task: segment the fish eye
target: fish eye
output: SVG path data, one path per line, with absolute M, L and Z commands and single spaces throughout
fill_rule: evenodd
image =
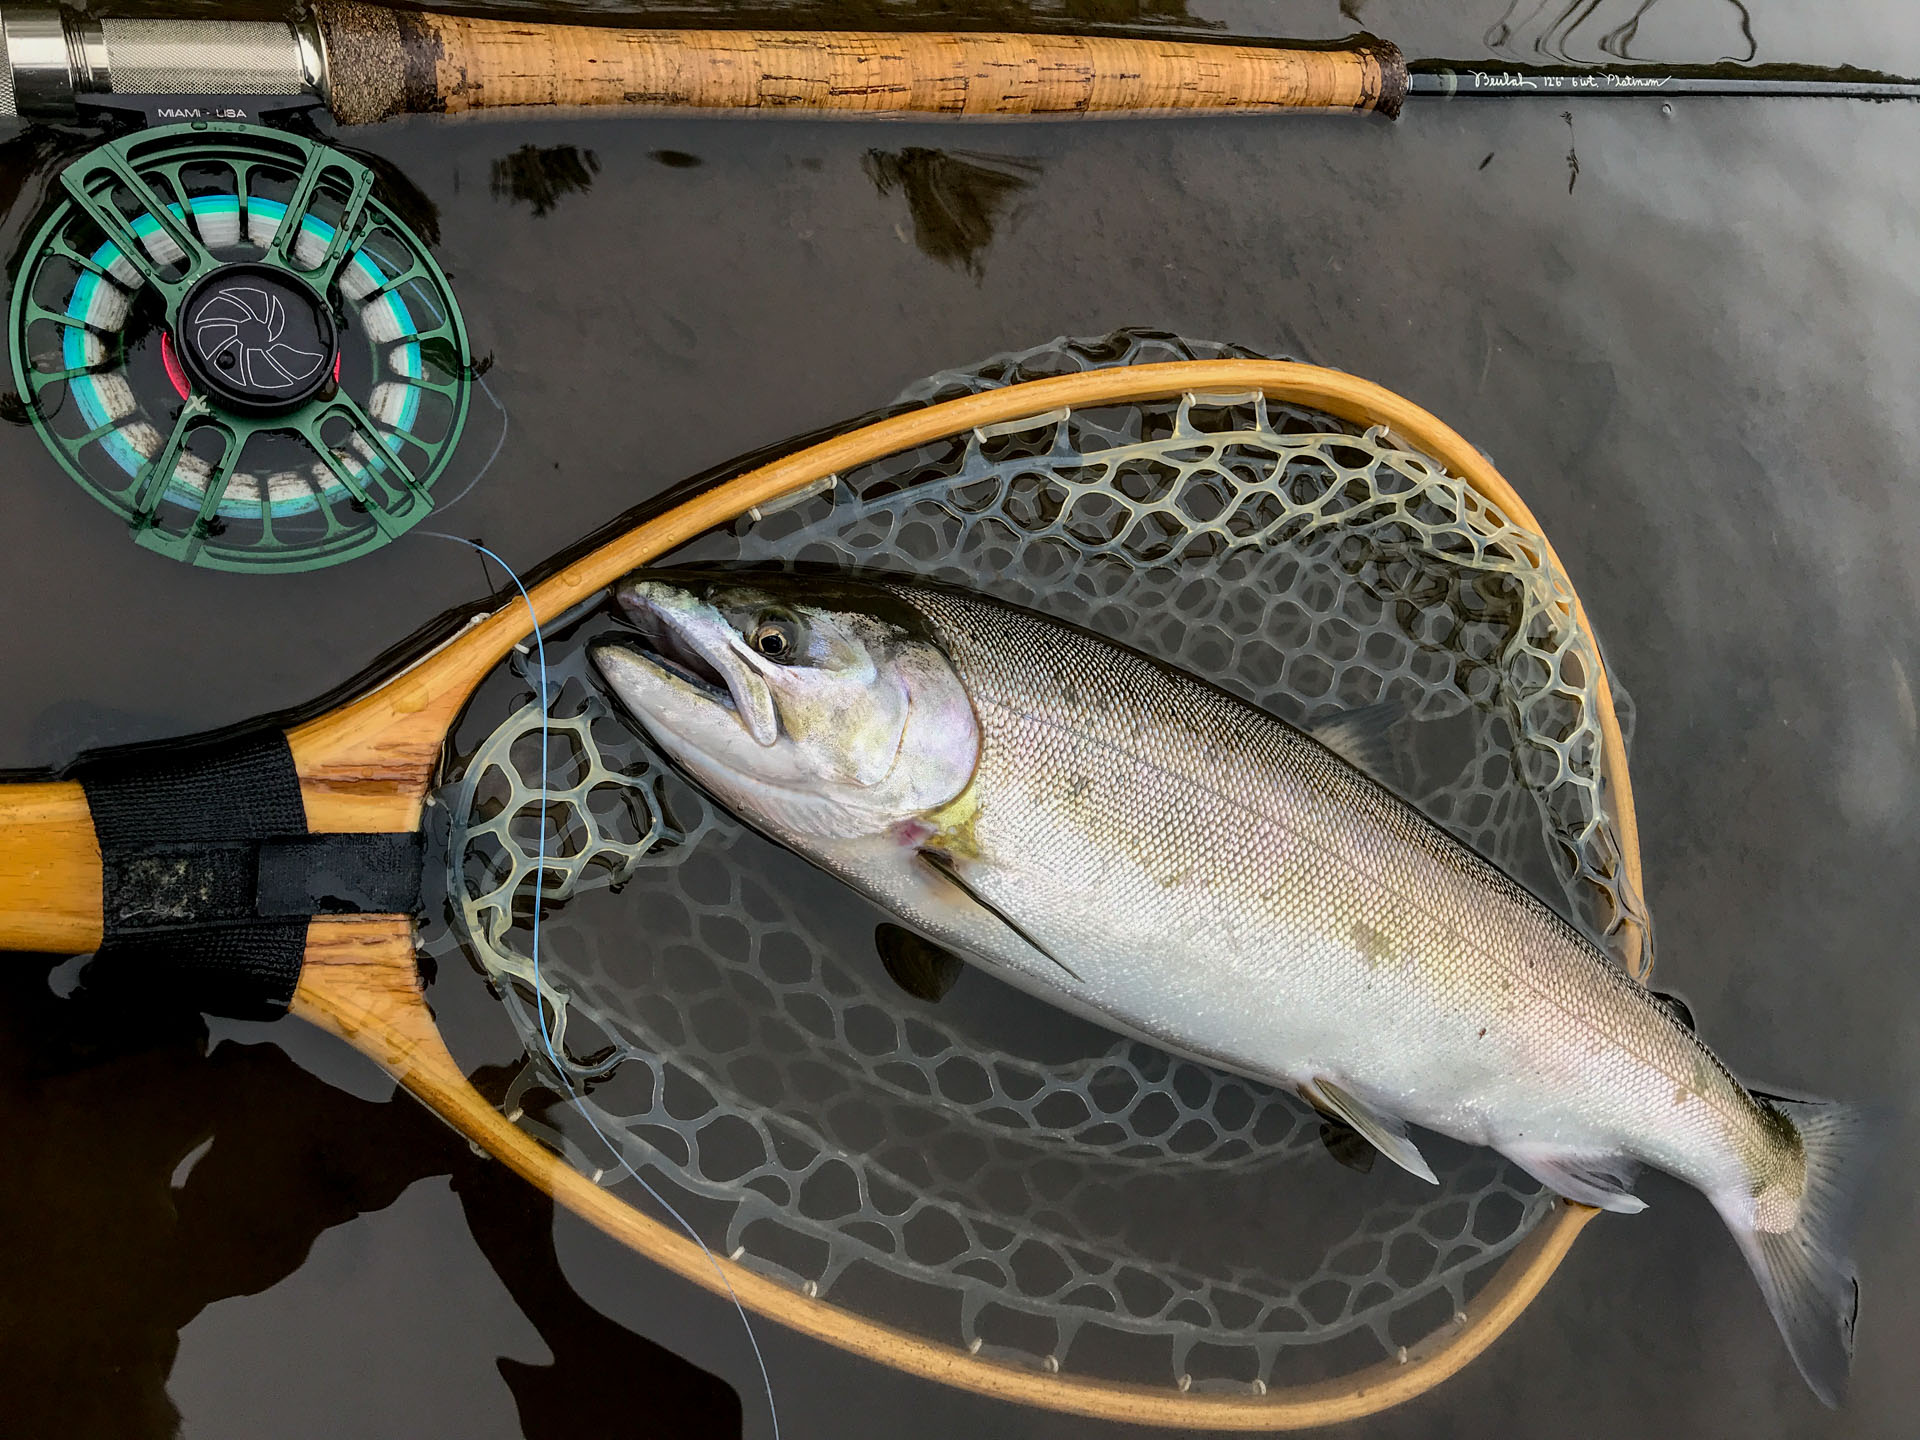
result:
M 761 619 L 749 634 L 748 643 L 760 655 L 773 661 L 784 662 L 793 658 L 799 647 L 798 628 L 793 621 L 784 617 L 770 616 Z

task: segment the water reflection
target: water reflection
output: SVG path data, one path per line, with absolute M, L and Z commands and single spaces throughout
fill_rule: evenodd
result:
M 528 144 L 492 162 L 490 188 L 494 199 L 529 204 L 535 217 L 547 216 L 565 195 L 590 191 L 601 166 L 596 152 L 567 144 L 543 147 Z
M 480 1159 L 429 1111 L 406 1098 L 366 1101 L 307 1073 L 273 1045 L 220 1044 L 209 1053 L 202 1018 L 87 1001 L 84 985 L 70 1002 L 58 998 L 31 962 L 0 972 L 0 1128 L 33 1141 L 16 1150 L 0 1211 L 6 1234 L 55 1236 L 55 1244 L 11 1245 L 0 1309 L 13 1358 L 6 1409 L 8 1433 L 120 1440 L 172 1440 L 183 1420 L 166 1388 L 184 1326 L 218 1300 L 260 1293 L 301 1268 L 322 1232 L 391 1205 L 419 1179 L 449 1175 L 478 1246 L 554 1357 L 550 1365 L 498 1360 L 530 1440 L 628 1432 L 638 1396 L 663 1435 L 738 1436 L 741 1403 L 725 1383 L 592 1310 L 562 1277 L 554 1251 L 552 1203 L 496 1163 Z
M 73 136 L 44 125 L 28 126 L 0 142 L 0 214 L 19 225 L 29 219 L 28 207 L 19 204 L 24 193 L 48 171 L 71 156 L 80 147 Z M 10 384 L 0 389 L 0 422 L 23 426 L 32 423 L 28 404 Z
M 977 278 L 982 274 L 981 260 L 1009 203 L 1042 171 L 1038 161 L 1018 157 L 916 147 L 896 151 L 869 150 L 862 165 L 883 196 L 899 189 L 905 196 L 912 220 L 914 244 L 925 254 L 945 264 L 963 268 Z
M 742 1434 L 741 1400 L 730 1386 L 666 1349 L 622 1327 L 586 1303 L 562 1274 L 555 1248 L 552 1201 L 495 1163 L 477 1160 L 468 1151 L 468 1160 L 456 1173 L 453 1184 L 478 1247 L 554 1356 L 544 1366 L 501 1356 L 498 1368 L 514 1395 L 526 1440 L 568 1440 L 631 1433 L 637 1412 L 646 1415 L 646 1432 L 699 1440 Z M 474 1082 L 489 1094 L 505 1087 L 518 1066 L 476 1073 Z M 426 1119 L 425 1108 L 407 1102 L 406 1107 Z
M 1585 58 L 1575 52 L 1591 41 L 1602 55 L 1624 60 L 1645 58 L 1632 52 L 1643 22 L 1659 7 L 1661 20 L 1676 20 L 1692 28 L 1710 27 L 1720 33 L 1721 58 L 1743 62 L 1755 59 L 1757 49 L 1751 13 L 1743 0 L 1566 0 L 1509 0 L 1505 12 L 1486 32 L 1486 44 L 1495 51 L 1522 49 L 1556 60 L 1576 61 Z
M 338 150 L 365 165 L 375 173 L 377 194 L 388 209 L 429 247 L 439 247 L 442 238 L 439 206 L 409 175 L 405 169 L 383 154 L 351 144 L 345 144 L 339 135 L 325 135 L 315 132 L 310 138 Z

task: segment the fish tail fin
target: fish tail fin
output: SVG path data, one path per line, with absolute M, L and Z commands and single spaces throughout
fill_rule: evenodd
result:
M 1804 1380 L 1826 1405 L 1837 1408 L 1845 1394 L 1853 1349 L 1859 1289 L 1851 1252 L 1852 1233 L 1878 1128 L 1870 1111 L 1852 1105 L 1755 1097 L 1783 1123 L 1780 1140 L 1789 1153 L 1797 1149 L 1805 1164 L 1797 1183 L 1774 1179 L 1757 1197 L 1746 1191 L 1717 1203 L 1757 1279 L 1770 1311 Z

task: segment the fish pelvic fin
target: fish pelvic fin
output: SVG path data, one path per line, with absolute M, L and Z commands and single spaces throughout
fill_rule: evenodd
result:
M 1633 1214 L 1645 1209 L 1647 1203 L 1630 1192 L 1638 1167 L 1632 1159 L 1623 1155 L 1576 1152 L 1552 1146 L 1517 1142 L 1499 1146 L 1501 1153 L 1549 1189 L 1573 1202 L 1616 1213 Z
M 1315 1077 L 1299 1086 L 1300 1095 L 1320 1113 L 1349 1128 L 1397 1165 L 1424 1180 L 1437 1185 L 1437 1177 L 1407 1134 L 1405 1124 L 1400 1119 L 1375 1110 L 1326 1077 Z
M 1798 1197 L 1783 1193 L 1777 1180 L 1755 1195 L 1743 1187 L 1739 1194 L 1713 1197 L 1755 1275 L 1771 1313 L 1804 1380 L 1825 1405 L 1837 1408 L 1845 1395 L 1851 1362 L 1858 1305 L 1858 1281 L 1852 1257 L 1852 1233 L 1878 1126 L 1872 1112 L 1857 1106 L 1769 1097 L 1761 1102 L 1793 1131 L 1785 1146 L 1797 1147 L 1804 1160 L 1804 1176 Z

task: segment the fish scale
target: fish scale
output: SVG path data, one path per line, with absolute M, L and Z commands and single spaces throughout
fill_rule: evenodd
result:
M 1262 1078 L 1299 1082 L 1327 1072 L 1382 1108 L 1480 1144 L 1539 1136 L 1607 1154 L 1620 1149 L 1622 1124 L 1634 1124 L 1642 1157 L 1703 1186 L 1724 1179 L 1725 1157 L 1764 1159 L 1761 1110 L 1690 1032 L 1544 903 L 1313 739 L 1225 694 L 1106 643 L 1027 614 L 938 591 L 900 588 L 946 645 L 981 718 L 975 883 L 1103 994 L 1107 1015 L 1159 1044 Z M 1555 1056 L 1574 1093 L 1515 1113 L 1505 1076 Z M 995 946 L 1023 975 L 1049 986 L 1064 978 L 1022 946 Z M 1390 963 L 1368 953 L 1361 929 L 1396 942 Z M 1673 1105 L 1679 1088 L 1705 1103 Z

